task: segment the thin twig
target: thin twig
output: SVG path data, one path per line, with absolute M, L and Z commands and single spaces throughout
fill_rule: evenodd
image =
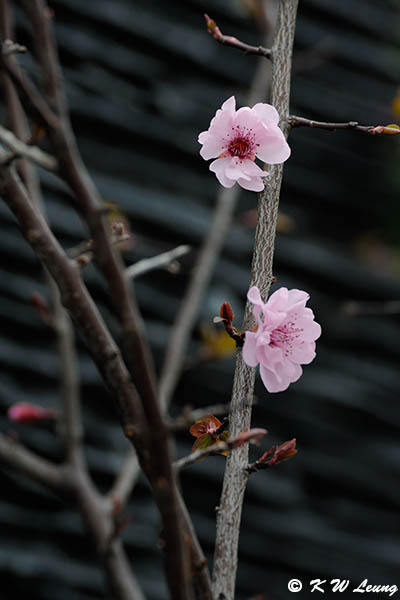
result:
M 47 487 L 56 491 L 59 491 L 63 488 L 65 475 L 62 469 L 48 461 L 36 455 L 18 443 L 9 439 L 4 435 L 0 433 L 0 462 L 7 467 L 14 471 L 16 470 L 26 475 L 30 478 Z
M 345 302 L 341 306 L 341 310 L 348 315 L 352 316 L 367 315 L 392 315 L 400 313 L 400 300 L 382 301 L 360 301 L 350 300 Z
M 141 260 L 134 264 L 126 268 L 125 273 L 128 278 L 133 279 L 155 269 L 166 267 L 179 258 L 190 252 L 192 246 L 186 245 L 181 245 L 173 249 L 153 257 Z
M 0 126 L 0 142 L 11 150 L 14 154 L 14 158 L 25 157 L 37 165 L 51 172 L 56 172 L 58 167 L 57 161 L 54 157 L 35 146 L 31 146 L 24 143 L 10 131 L 1 125 Z
M 206 14 L 204 14 L 208 32 L 217 42 L 237 49 L 249 54 L 261 56 L 265 58 L 270 59 L 272 55 L 272 50 L 261 46 L 252 46 L 245 43 L 232 36 L 223 35 L 217 24 Z
M 247 481 L 248 447 L 244 446 L 236 452 L 228 454 L 223 486 L 217 519 L 217 528 L 214 561 L 213 582 L 214 597 L 232 600 L 235 596 L 235 585 L 238 557 L 238 546 L 242 505 Z M 280 191 L 283 171 L 283 165 L 275 165 L 270 168 L 270 175 L 264 191 L 260 194 L 258 221 L 256 232 L 251 274 L 251 284 L 259 287 L 262 297 L 267 298 L 272 279 L 272 267 Z M 273 54 L 271 93 L 271 104 L 275 106 L 279 115 L 287 115 L 289 107 L 291 64 L 298 0 L 279 0 L 275 37 L 272 50 Z M 235 436 L 241 431 L 249 427 L 251 419 L 251 405 L 256 371 L 244 363 L 241 351 L 238 349 L 229 420 L 231 436 Z M 242 330 L 248 330 L 252 324 L 251 303 L 247 302 Z M 289 127 L 288 123 L 283 131 L 287 135 Z
M 384 134 L 389 135 L 396 135 L 400 134 L 400 126 L 399 128 L 387 126 L 375 125 L 361 125 L 356 121 L 352 121 L 339 123 L 331 122 L 325 122 L 317 121 L 302 117 L 294 116 L 292 115 L 287 118 L 287 123 L 292 127 L 298 127 L 303 126 L 307 127 L 324 129 L 329 131 L 344 130 L 352 130 L 370 134 L 371 135 L 380 135 Z
M 80 268 L 83 268 L 89 265 L 94 259 L 94 244 L 93 240 L 87 240 L 75 247 L 71 248 L 67 251 L 67 255 L 71 258 L 75 259 Z M 131 235 L 126 233 L 120 234 L 112 233 L 109 237 L 109 242 L 111 246 L 117 246 L 122 243 L 131 239 Z
M 178 471 L 192 465 L 202 459 L 212 455 L 219 454 L 222 452 L 229 451 L 242 447 L 252 441 L 260 439 L 268 434 L 267 430 L 260 428 L 254 428 L 246 432 L 242 433 L 235 437 L 225 442 L 217 442 L 206 448 L 196 450 L 190 454 L 174 462 L 174 468 Z
M 107 495 L 110 499 L 117 499 L 123 506 L 127 503 L 132 491 L 132 484 L 136 483 L 137 478 L 140 472 L 140 467 L 135 450 L 130 447 L 126 452 L 122 465 L 119 470 L 111 488 L 110 489 Z

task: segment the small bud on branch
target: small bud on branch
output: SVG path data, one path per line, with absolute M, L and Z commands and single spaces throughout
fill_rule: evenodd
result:
M 242 347 L 244 343 L 244 334 L 240 333 L 232 324 L 235 315 L 234 315 L 231 307 L 228 302 L 224 302 L 220 308 L 220 316 L 214 317 L 213 322 L 216 323 L 222 322 L 228 335 L 235 340 L 237 347 Z
M 204 14 L 208 33 L 218 42 L 224 45 L 230 46 L 245 52 L 247 54 L 251 54 L 266 57 L 264 58 L 270 59 L 272 54 L 271 50 L 261 46 L 258 47 L 249 45 L 237 39 L 236 37 L 224 35 L 214 20 L 210 18 L 207 14 Z
M 257 471 L 279 465 L 280 463 L 293 457 L 298 451 L 296 448 L 296 438 L 285 442 L 278 446 L 273 446 L 266 451 L 257 461 L 248 465 L 246 470 L 247 470 L 249 474 Z

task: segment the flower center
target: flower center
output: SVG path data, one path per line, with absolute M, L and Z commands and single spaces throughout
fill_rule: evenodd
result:
M 285 356 L 290 355 L 293 349 L 293 347 L 299 345 L 301 342 L 301 336 L 303 329 L 295 328 L 295 322 L 291 322 L 285 324 L 274 330 L 270 334 L 270 346 L 275 347 L 280 347 L 283 349 Z
M 244 137 L 235 137 L 230 143 L 228 147 L 228 151 L 230 155 L 238 157 L 242 159 L 246 157 L 251 153 L 252 147 L 252 143 L 248 138 Z

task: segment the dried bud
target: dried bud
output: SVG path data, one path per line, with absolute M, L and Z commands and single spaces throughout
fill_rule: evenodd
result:
M 56 412 L 52 409 L 45 408 L 31 403 L 20 402 L 22 403 L 16 403 L 9 407 L 7 414 L 9 420 L 22 423 L 33 423 L 41 420 L 56 419 Z
M 228 302 L 224 302 L 221 306 L 220 311 L 220 318 L 229 323 L 233 322 L 234 316 L 231 306 Z

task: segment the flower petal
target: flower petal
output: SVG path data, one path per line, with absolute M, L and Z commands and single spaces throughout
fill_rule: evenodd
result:
M 275 107 L 269 104 L 265 103 L 258 103 L 254 105 L 252 110 L 256 113 L 260 120 L 263 121 L 271 122 L 275 125 L 278 125 L 279 119 L 279 115 Z
M 260 348 L 258 348 L 257 355 L 259 362 L 267 368 L 272 369 L 274 364 L 282 362 L 283 358 L 283 353 L 282 348 L 275 346 L 265 345 Z
M 301 364 L 308 364 L 312 362 L 316 355 L 315 348 L 315 342 L 301 342 L 300 344 L 293 347 L 289 356 L 290 360 L 294 363 Z
M 279 164 L 284 162 L 289 158 L 291 151 L 289 146 L 281 130 L 277 127 L 271 128 L 264 128 L 264 132 L 259 137 L 259 145 L 256 151 L 256 156 L 268 164 Z
M 249 159 L 243 159 L 243 170 L 246 174 L 247 175 L 259 177 L 265 177 L 269 175 L 269 173 L 260 168 L 255 162 Z
M 237 181 L 238 184 L 244 189 L 251 191 L 259 192 L 263 191 L 265 185 L 261 177 L 247 178 L 245 179 L 242 175 Z
M 290 381 L 286 379 L 282 380 L 276 372 L 271 370 L 267 368 L 262 364 L 260 367 L 260 373 L 262 381 L 268 392 L 273 393 L 280 392 L 286 390 L 290 384 Z
M 251 180 L 251 177 L 247 175 L 244 171 L 244 166 L 245 160 L 241 160 L 237 157 L 231 157 L 230 160 L 225 169 L 225 173 L 228 178 L 236 181 L 240 178 L 244 178 L 246 180 Z
M 250 332 L 246 332 L 245 338 L 245 342 L 243 346 L 242 354 L 244 362 L 251 367 L 256 367 L 259 361 L 257 360 L 256 353 L 256 333 Z
M 263 306 L 263 302 L 262 301 L 260 292 L 257 286 L 254 286 L 249 289 L 247 295 L 248 300 L 253 304 Z
M 295 306 L 296 308 L 300 307 L 305 307 L 306 302 L 308 301 L 310 297 L 308 293 L 304 291 L 296 289 L 292 289 L 288 291 L 287 305 L 286 308 L 287 311 L 292 310 Z
M 220 136 L 213 136 L 208 134 L 207 137 L 203 137 L 203 146 L 200 150 L 200 154 L 203 159 L 206 160 L 220 156 L 223 152 L 225 148 L 225 144 Z M 200 134 L 199 140 L 200 142 L 200 137 L 202 134 Z
M 288 297 L 288 289 L 285 287 L 281 287 L 272 294 L 269 298 L 266 304 L 267 309 L 273 312 L 275 311 L 286 312 L 287 301 Z
M 225 173 L 226 166 L 230 162 L 231 158 L 220 158 L 222 159 L 217 159 L 212 162 L 209 167 L 210 171 L 215 173 L 218 180 L 223 186 L 227 188 L 231 188 L 235 183 L 235 181 L 228 178 Z
M 236 101 L 235 96 L 232 96 L 224 102 L 221 107 L 221 110 L 225 110 L 230 112 L 233 115 L 235 113 L 236 109 Z

